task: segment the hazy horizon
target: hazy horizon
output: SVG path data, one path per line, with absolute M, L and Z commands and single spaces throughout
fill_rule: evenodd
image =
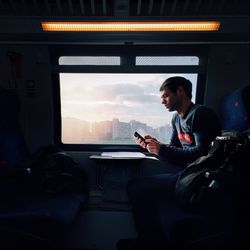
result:
M 112 121 L 115 117 L 121 122 L 128 122 L 131 120 L 136 120 L 140 122 L 145 123 L 154 128 L 170 124 L 173 113 L 168 111 L 161 103 L 159 89 L 160 86 L 165 79 L 172 76 L 183 76 L 189 79 L 193 85 L 193 101 L 195 97 L 197 81 L 197 74 L 166 74 L 154 73 L 150 74 L 140 73 L 69 73 L 60 73 L 61 109 L 62 118 L 75 118 L 89 122 Z

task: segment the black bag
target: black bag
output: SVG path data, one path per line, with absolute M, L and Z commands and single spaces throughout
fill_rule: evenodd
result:
M 207 156 L 201 157 L 187 167 L 178 178 L 175 189 L 175 196 L 180 205 L 185 208 L 196 212 L 207 213 L 213 213 L 225 209 L 228 211 L 233 208 L 236 190 L 234 186 L 241 182 L 240 179 L 243 173 L 244 176 L 243 163 L 243 159 L 249 152 L 249 140 L 246 138 L 242 139 L 242 137 L 218 137 L 213 141 L 213 145 Z
M 54 194 L 74 192 L 84 192 L 88 193 L 87 177 L 85 173 L 78 165 L 73 159 L 73 158 L 61 149 L 53 145 L 49 145 L 42 147 L 29 158 L 24 164 L 25 168 L 30 172 L 30 185 L 33 192 L 47 193 Z

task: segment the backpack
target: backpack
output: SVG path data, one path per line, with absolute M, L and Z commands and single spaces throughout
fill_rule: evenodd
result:
M 228 212 L 226 213 L 230 213 L 234 210 L 235 202 L 244 189 L 241 185 L 244 183 L 243 178 L 247 176 L 249 171 L 246 165 L 246 159 L 250 152 L 249 148 L 249 138 L 246 136 L 224 136 L 215 138 L 212 144 L 213 145 L 207 155 L 201 157 L 186 167 L 177 180 L 175 188 L 175 196 L 177 201 L 183 208 L 200 213 L 218 213 L 220 209 Z
M 27 161 L 22 164 L 22 168 L 23 167 L 28 170 L 29 174 L 29 181 L 28 185 L 33 193 L 39 193 L 56 194 L 74 192 L 86 192 L 88 188 L 87 182 L 87 178 L 86 174 L 78 165 L 71 156 L 61 149 L 53 145 L 48 145 L 46 146 L 42 146 L 39 150 L 29 157 Z

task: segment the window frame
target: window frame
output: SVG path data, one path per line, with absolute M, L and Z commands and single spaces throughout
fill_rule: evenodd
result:
M 194 73 L 198 74 L 197 79 L 197 85 L 195 103 L 204 104 L 204 98 L 207 58 L 207 48 L 205 51 L 204 47 L 194 46 L 144 45 L 89 45 L 87 46 L 76 46 L 69 48 L 69 46 L 56 47 L 52 46 L 50 47 L 52 70 L 53 93 L 54 103 L 54 138 L 55 144 L 65 150 L 86 151 L 145 151 L 137 145 L 125 144 L 64 144 L 61 140 L 61 107 L 60 90 L 59 73 L 146 73 L 170 73 L 183 74 Z M 157 65 L 155 66 L 135 65 L 136 60 L 136 56 L 197 56 L 199 59 L 199 65 L 195 65 L 185 66 L 181 65 L 171 66 L 166 65 L 162 66 Z M 59 56 L 121 56 L 121 65 L 112 66 L 108 65 L 100 65 L 96 66 L 92 65 L 59 65 Z

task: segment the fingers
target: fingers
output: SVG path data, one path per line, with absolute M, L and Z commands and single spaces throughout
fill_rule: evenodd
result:
M 149 135 L 147 135 L 143 137 L 146 139 L 152 139 L 154 138 Z
M 157 152 L 158 154 L 159 149 L 157 148 L 161 147 L 159 145 L 160 143 L 154 138 L 149 135 L 146 135 L 144 138 L 144 140 L 139 138 L 137 140 L 136 138 L 136 143 L 142 147 L 142 148 L 147 149 L 150 153 L 154 153 Z
M 158 155 L 161 145 L 161 143 L 159 143 L 159 142 L 152 139 L 148 140 L 147 141 L 147 145 L 146 147 L 149 152 L 154 154 Z
M 157 141 L 153 138 L 152 137 L 148 139 L 145 138 L 145 141 L 147 144 L 152 143 L 150 144 L 157 143 Z
M 138 144 L 143 148 L 146 148 L 147 144 L 144 140 L 140 139 L 137 139 L 136 142 Z

